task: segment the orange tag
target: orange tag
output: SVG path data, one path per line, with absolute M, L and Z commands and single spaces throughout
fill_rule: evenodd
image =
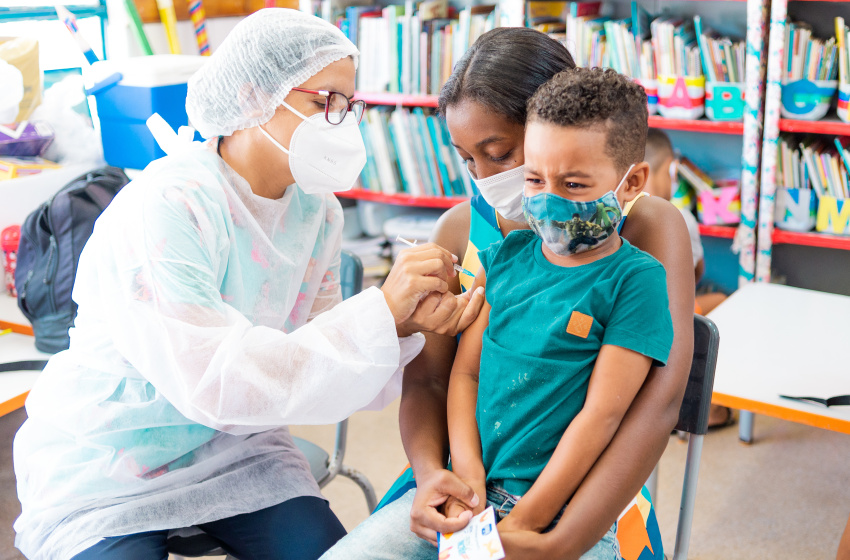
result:
M 587 338 L 590 332 L 593 321 L 592 317 L 577 311 L 573 311 L 570 318 L 566 331 L 568 333 L 583 338 Z

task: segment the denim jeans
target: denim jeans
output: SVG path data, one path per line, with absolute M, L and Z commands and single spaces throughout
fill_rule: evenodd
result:
M 322 556 L 320 560 L 437 560 L 437 549 L 428 542 L 417 537 L 410 529 L 410 513 L 416 489 L 411 489 L 405 495 L 373 514 Z M 582 556 L 580 560 L 621 560 L 616 533 L 616 522 L 600 541 Z M 488 487 L 488 505 L 492 505 L 500 519 L 510 512 L 518 498 L 509 494 L 498 488 Z M 560 514 L 549 529 L 555 525 Z

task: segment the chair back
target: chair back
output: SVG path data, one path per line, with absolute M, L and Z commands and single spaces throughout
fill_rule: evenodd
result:
M 343 300 L 347 299 L 361 291 L 363 283 L 363 267 L 362 262 L 358 256 L 351 252 L 343 249 L 341 253 L 340 274 L 340 283 Z
M 694 349 L 692 362 L 686 390 L 679 415 L 679 420 L 676 426 L 677 430 L 699 435 L 705 435 L 707 431 L 717 357 L 719 346 L 719 332 L 715 324 L 708 318 L 698 315 L 694 315 Z

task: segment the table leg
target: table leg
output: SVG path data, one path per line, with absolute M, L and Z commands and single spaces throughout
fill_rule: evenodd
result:
M 751 444 L 753 440 L 753 435 L 754 413 L 750 412 L 751 411 L 740 410 L 739 415 L 739 439 L 742 443 Z

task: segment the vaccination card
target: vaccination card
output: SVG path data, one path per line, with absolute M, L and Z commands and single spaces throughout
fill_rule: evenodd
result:
M 494 510 L 492 505 L 478 515 L 473 517 L 465 528 L 454 533 L 440 534 L 438 539 L 439 549 L 439 560 L 502 560 L 505 555 L 497 530 Z

